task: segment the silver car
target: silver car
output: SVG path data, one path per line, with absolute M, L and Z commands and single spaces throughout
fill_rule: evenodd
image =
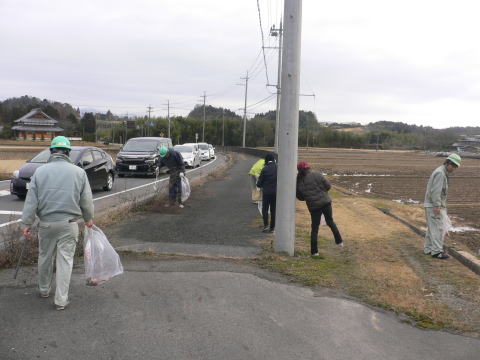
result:
M 201 161 L 198 153 L 193 145 L 183 144 L 185 145 L 175 145 L 173 149 L 181 154 L 183 158 L 185 166 L 194 168 L 198 166 L 200 166 Z
M 210 152 L 209 144 L 205 143 L 198 143 L 199 148 L 200 152 L 200 156 L 201 160 L 205 160 L 209 161 L 211 157 Z

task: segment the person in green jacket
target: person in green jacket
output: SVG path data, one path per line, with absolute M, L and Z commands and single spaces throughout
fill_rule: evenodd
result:
M 260 159 L 252 166 L 249 172 L 250 181 L 252 194 L 252 201 L 257 204 L 257 201 L 261 201 L 262 196 L 259 189 L 258 189 L 256 185 L 259 178 L 261 172 L 265 165 L 265 161 L 264 159 Z
M 22 222 L 25 226 L 23 233 L 26 238 L 31 237 L 30 231 L 37 215 L 39 219 L 39 246 L 38 267 L 39 279 L 38 287 L 40 297 L 45 298 L 49 297 L 53 275 L 53 261 L 56 254 L 56 286 L 54 302 L 58 310 L 64 310 L 68 303 L 68 293 L 73 264 L 73 259 L 79 232 L 77 221 L 82 217 L 87 227 L 92 227 L 94 211 L 91 188 L 85 171 L 71 162 L 69 156 L 71 148 L 69 140 L 62 136 L 57 136 L 51 141 L 50 151 L 51 155 L 47 163 L 36 170 L 31 180 L 22 213 Z
M 442 212 L 446 212 L 447 206 L 448 184 L 448 176 L 456 170 L 461 165 L 461 159 L 459 155 L 451 153 L 445 161 L 443 165 L 434 170 L 429 179 L 427 186 L 424 203 L 427 226 L 427 230 L 424 245 L 424 253 L 438 259 L 448 259 L 449 257 L 443 250 L 445 227 L 442 220 Z

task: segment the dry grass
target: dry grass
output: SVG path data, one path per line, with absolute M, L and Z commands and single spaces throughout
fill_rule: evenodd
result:
M 324 286 L 337 289 L 368 303 L 408 315 L 411 322 L 421 327 L 436 328 L 447 328 L 475 336 L 480 336 L 480 278 L 455 260 L 440 261 L 424 255 L 422 251 L 423 239 L 395 220 L 385 215 L 374 207 L 382 200 L 368 199 L 343 195 L 333 192 L 334 203 L 334 218 L 344 238 L 345 248 L 341 249 L 335 245 L 330 229 L 325 225 L 320 226 L 319 239 L 320 258 L 310 258 L 310 216 L 304 202 L 297 202 L 297 237 L 295 243 L 296 256 L 292 258 L 282 255 L 272 253 L 269 240 L 262 244 L 266 251 L 257 261 L 261 266 L 290 275 L 307 285 Z M 400 204 L 394 204 L 406 214 L 410 213 L 412 217 L 418 217 L 420 209 Z
M 25 160 L 0 160 L 0 180 L 10 179 L 12 175 L 13 171 L 14 171 L 20 168 L 25 162 Z

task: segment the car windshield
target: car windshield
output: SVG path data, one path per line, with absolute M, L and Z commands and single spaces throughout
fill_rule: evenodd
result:
M 179 152 L 184 152 L 184 153 L 188 152 L 192 152 L 193 150 L 194 149 L 190 146 L 184 145 L 176 145 L 175 147 L 174 145 L 174 150 L 175 150 Z
M 30 160 L 31 163 L 46 163 L 50 157 L 50 151 L 49 149 L 45 149 Z M 80 151 L 81 150 L 71 150 L 69 158 L 73 161 L 71 162 L 76 162 L 77 158 L 79 157 Z
M 132 151 L 145 152 L 156 151 L 158 143 L 156 140 L 129 140 L 122 149 L 122 151 Z
M 199 144 L 199 148 L 202 150 L 207 150 L 209 149 L 207 144 Z

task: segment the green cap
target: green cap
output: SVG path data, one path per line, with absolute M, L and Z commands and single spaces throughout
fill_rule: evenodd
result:
M 453 163 L 459 167 L 461 163 L 461 157 L 457 154 L 453 153 L 448 156 L 447 160 L 449 160 Z
M 53 139 L 52 139 L 50 148 L 65 148 L 71 150 L 71 147 L 70 142 L 66 137 L 62 136 L 58 136 Z
M 159 153 L 161 157 L 163 157 L 167 154 L 168 150 L 167 147 L 162 146 L 162 147 L 159 148 Z

